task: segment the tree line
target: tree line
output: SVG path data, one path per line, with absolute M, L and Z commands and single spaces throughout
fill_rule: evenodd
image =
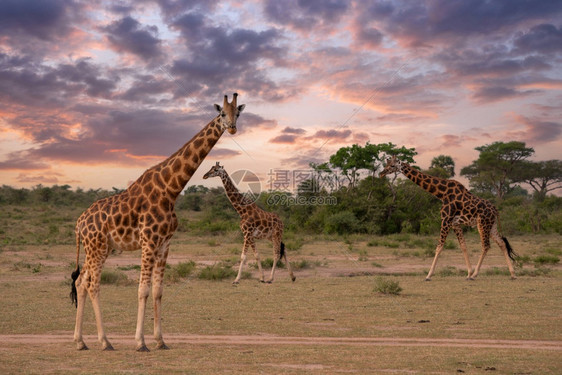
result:
M 296 192 L 280 191 L 264 191 L 258 198 L 258 204 L 265 209 L 279 213 L 283 217 L 287 231 L 346 235 L 353 233 L 388 234 L 401 232 L 431 234 L 439 231 L 441 202 L 409 180 L 397 175 L 384 179 L 378 178 L 378 173 L 387 158 L 394 155 L 416 167 L 414 158 L 417 154 L 414 148 L 399 147 L 391 143 L 372 144 L 368 143 L 363 146 L 356 144 L 341 148 L 324 163 L 310 163 L 312 175 L 298 185 Z M 535 150 L 520 142 L 494 142 L 494 143 L 478 147 L 479 157 L 469 165 L 461 168 L 460 174 L 469 180 L 469 189 L 478 196 L 491 200 L 499 208 L 502 228 L 507 234 L 516 233 L 562 232 L 562 198 L 552 194 L 562 188 L 562 160 L 530 161 Z M 199 185 L 190 185 L 176 201 L 181 230 L 209 232 L 236 230 L 238 217 L 227 198 L 222 187 L 210 188 Z M 0 188 L 0 204 L 25 205 L 41 204 L 86 207 L 96 200 L 121 191 L 115 188 L 111 191 L 99 189 L 84 190 L 79 188 L 73 191 L 69 185 L 47 187 L 38 185 L 31 189 L 17 189 L 5 185 Z M 455 165 L 452 156 L 440 155 L 433 159 L 425 173 L 443 178 L 455 178 Z M 187 210 L 202 212 L 196 221 L 181 213 Z M 279 195 L 301 199 L 280 200 Z M 294 204 L 279 204 L 279 202 L 297 202 Z

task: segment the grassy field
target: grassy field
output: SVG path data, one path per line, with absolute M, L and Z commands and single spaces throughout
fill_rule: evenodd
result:
M 497 247 L 492 247 L 477 281 L 467 281 L 461 252 L 452 240 L 440 258 L 437 271 L 431 282 L 423 281 L 431 262 L 435 238 L 411 235 L 330 237 L 287 235 L 288 258 L 295 267 L 296 282 L 291 284 L 286 269 L 279 269 L 272 285 L 258 283 L 256 266 L 249 263 L 246 276 L 237 287 L 230 284 L 235 277 L 225 271 L 226 279 L 217 281 L 201 278 L 202 270 L 236 270 L 242 240 L 239 232 L 193 237 L 184 232 L 177 233 L 172 243 L 163 302 L 163 329 L 170 351 L 135 352 L 134 334 L 136 321 L 138 268 L 141 252 L 123 253 L 110 256 L 105 265 L 106 283 L 100 292 L 106 332 L 116 352 L 101 352 L 95 337 L 96 331 L 91 304 L 87 302 L 84 329 L 89 351 L 77 352 L 72 341 L 75 310 L 69 299 L 69 276 L 74 266 L 75 246 L 55 239 L 70 228 L 54 229 L 41 234 L 50 241 L 3 241 L 0 255 L 0 373 L 77 373 L 294 374 L 324 373 L 475 374 L 558 374 L 562 372 L 562 269 L 559 263 L 562 241 L 559 235 L 509 237 L 520 258 L 516 270 L 518 280 L 510 280 L 504 259 Z M 479 254 L 479 238 L 470 232 L 467 239 L 473 265 Z M 149 302 L 145 331 L 149 348 L 152 344 L 152 307 Z M 258 245 L 262 259 L 272 257 L 271 245 L 261 241 Z M 385 293 L 384 286 L 393 283 L 402 288 L 397 294 Z M 24 227 L 21 232 L 31 237 Z

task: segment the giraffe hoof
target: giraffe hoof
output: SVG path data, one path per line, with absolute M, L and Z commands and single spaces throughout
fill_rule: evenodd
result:
M 511 280 L 515 280 L 518 278 L 515 276 L 511 276 Z
M 169 350 L 170 348 L 163 342 L 159 344 L 156 347 L 156 349 L 161 350 Z
M 104 351 L 113 351 L 115 350 L 111 344 L 107 344 L 106 346 L 101 349 Z
M 150 352 L 150 350 L 145 346 L 147 345 L 143 344 L 139 346 L 136 349 L 137 352 Z
M 232 285 L 238 285 L 239 283 L 239 281 L 234 281 L 233 280 Z
M 271 280 L 269 280 L 264 282 L 267 284 L 272 284 L 273 281 Z
M 431 278 L 425 278 L 425 280 L 426 282 L 431 281 Z
M 471 276 L 469 276 L 465 279 L 468 281 L 475 281 L 475 279 Z
M 297 277 L 293 276 L 291 278 L 293 283 L 294 281 L 295 283 L 296 278 Z
M 80 342 L 78 343 L 77 344 L 77 350 L 81 350 L 79 351 L 85 350 L 89 350 L 89 349 L 84 342 Z

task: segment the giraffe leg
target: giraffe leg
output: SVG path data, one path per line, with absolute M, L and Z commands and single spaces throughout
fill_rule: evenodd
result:
M 156 349 L 169 349 L 164 342 L 162 334 L 161 325 L 162 310 L 161 309 L 161 303 L 163 292 L 163 279 L 169 247 L 169 241 L 166 241 L 161 250 L 153 273 L 153 283 L 152 290 L 154 309 L 154 337 L 157 344 Z
M 434 273 L 437 261 L 438 258 L 440 254 L 444 247 L 444 245 L 450 229 L 450 224 L 448 223 L 443 222 L 441 226 L 440 234 L 440 238 L 438 244 L 436 248 L 435 254 L 431 267 L 425 280 L 430 281 L 432 276 Z
M 501 249 L 503 253 L 511 275 L 511 279 L 516 279 L 515 271 L 514 270 L 509 254 L 506 244 L 503 239 L 498 232 L 496 223 L 493 224 L 491 231 L 491 236 L 500 248 Z
M 273 240 L 274 250 L 274 257 L 273 264 L 270 276 L 266 283 L 272 283 L 274 278 L 274 274 L 276 269 L 276 266 L 278 262 L 281 258 L 282 257 L 281 252 L 281 243 L 280 239 L 275 239 Z
M 154 250 L 150 247 L 143 247 L 141 265 L 141 273 L 139 282 L 138 297 L 138 305 L 137 324 L 135 338 L 137 345 L 136 350 L 140 352 L 148 352 L 149 350 L 145 344 L 144 335 L 144 324 L 146 304 L 151 286 L 151 279 L 154 266 Z
M 83 267 L 82 273 L 79 276 L 78 280 L 76 281 L 77 293 L 77 306 L 76 321 L 74 335 L 74 340 L 77 346 L 77 350 L 88 350 L 88 348 L 84 342 L 82 334 L 83 318 L 85 303 L 87 294 L 88 282 L 88 272 L 86 267 Z
M 243 267 L 246 261 L 247 255 L 246 255 L 248 247 L 253 241 L 249 239 L 251 238 L 245 237 L 243 248 L 241 256 L 241 259 L 237 276 L 233 282 L 233 284 L 238 284 L 240 280 L 242 273 Z
M 92 302 L 93 309 L 95 314 L 98 336 L 98 340 L 102 345 L 102 350 L 114 350 L 112 346 L 109 342 L 107 338 L 103 327 L 99 296 L 100 287 L 101 279 L 101 266 L 100 266 L 93 270 L 92 271 L 90 277 L 91 277 L 90 284 L 88 290 L 89 295 Z
M 487 253 L 490 247 L 490 236 L 491 226 L 486 226 L 478 222 L 478 229 L 481 239 L 482 251 L 477 264 L 474 271 L 471 276 L 472 279 L 476 278 L 479 272 L 480 268 Z
M 260 282 L 264 282 L 264 274 L 263 269 L 261 264 L 261 260 L 256 248 L 255 242 L 254 241 L 251 245 L 254 255 L 255 258 L 257 263 L 260 276 Z
M 467 279 L 470 280 L 471 278 L 472 268 L 470 262 L 468 253 L 462 229 L 459 225 L 453 225 L 453 230 L 454 230 L 460 245 L 463 255 L 467 268 L 468 272 L 467 275 Z
M 287 258 L 286 251 L 285 251 L 283 255 L 285 262 L 287 265 L 287 266 L 291 280 L 294 282 L 296 279 L 296 278 L 293 273 L 290 263 Z

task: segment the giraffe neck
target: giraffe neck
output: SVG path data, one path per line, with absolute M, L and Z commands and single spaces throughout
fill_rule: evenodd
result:
M 407 164 L 402 164 L 401 170 L 404 175 L 423 189 L 436 197 L 442 201 L 444 197 L 444 193 L 443 189 L 439 189 L 436 187 L 446 180 L 440 178 L 425 174 L 420 171 L 413 168 Z
M 225 130 L 220 124 L 218 116 L 210 122 L 188 142 L 168 158 L 155 166 L 147 170 L 129 189 L 133 188 L 135 184 L 142 187 L 151 183 L 162 190 L 162 194 L 165 195 L 174 202 L 182 191 L 187 183 L 210 151 L 217 142 Z
M 241 215 L 244 211 L 243 208 L 254 203 L 248 201 L 246 197 L 242 194 L 239 191 L 236 187 L 227 173 L 225 173 L 220 175 L 221 180 L 222 180 L 227 196 L 235 210 Z

